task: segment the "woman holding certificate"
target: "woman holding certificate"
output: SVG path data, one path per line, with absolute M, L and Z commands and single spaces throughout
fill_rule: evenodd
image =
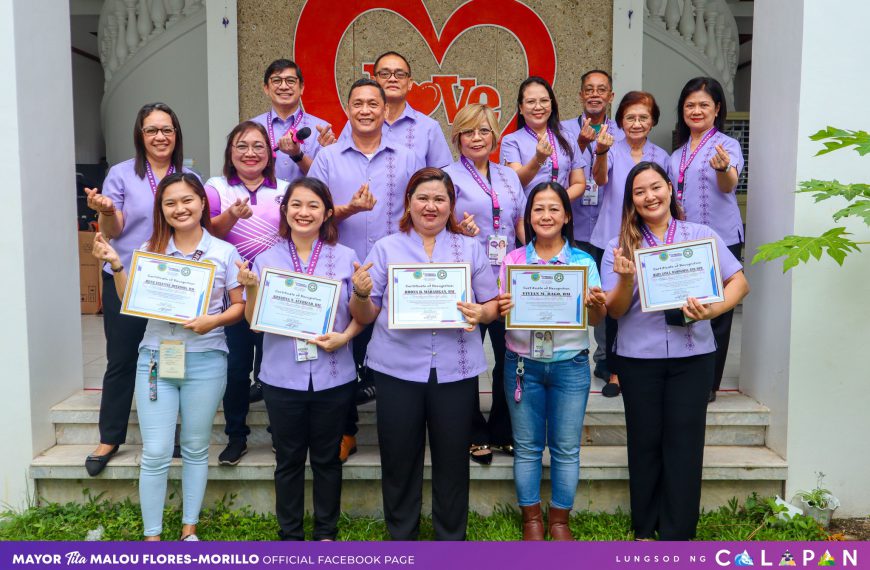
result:
M 377 394 L 377 423 L 381 457 L 383 502 L 387 528 L 393 540 L 415 540 L 418 536 L 422 497 L 424 449 L 428 430 L 432 465 L 432 516 L 436 540 L 463 540 L 466 535 L 469 489 L 469 451 L 474 404 L 478 387 L 477 375 L 487 369 L 478 324 L 489 324 L 497 315 L 497 284 L 485 252 L 476 240 L 463 234 L 454 216 L 456 197 L 451 179 L 440 169 L 424 168 L 415 173 L 408 184 L 398 232 L 379 240 L 353 278 L 354 292 L 350 306 L 352 314 L 363 324 L 375 322 L 365 364 L 373 370 Z
M 172 459 L 176 418 L 181 415 L 180 439 L 183 489 L 182 540 L 198 540 L 195 533 L 207 480 L 209 443 L 213 421 L 226 384 L 227 346 L 223 328 L 238 321 L 244 313 L 242 289 L 237 280 L 239 255 L 233 246 L 211 236 L 207 197 L 199 179 L 192 174 L 176 173 L 167 176 L 157 185 L 154 206 L 154 230 L 150 238 L 135 255 L 138 260 L 127 268 L 118 252 L 98 233 L 94 244 L 93 255 L 108 264 L 114 275 L 114 286 L 126 310 L 136 306 L 140 314 L 150 315 L 139 351 L 135 389 L 136 404 L 143 443 L 139 484 L 145 540 L 160 540 L 169 466 Z M 197 316 L 178 322 L 186 306 L 181 303 L 189 297 L 193 298 Z M 204 269 L 209 277 L 201 287 L 195 279 Z M 206 307 L 199 300 L 207 297 Z M 228 308 L 223 308 L 228 297 Z
M 713 229 L 723 240 L 734 257 L 740 259 L 743 242 L 743 225 L 735 191 L 739 177 L 745 163 L 740 143 L 723 132 L 727 115 L 727 105 L 721 84 L 715 78 L 699 77 L 691 80 L 685 85 L 678 100 L 676 134 L 678 149 L 670 156 L 670 172 L 676 180 L 676 195 L 687 221 L 703 224 Z M 714 319 L 711 324 L 716 344 L 715 380 L 709 395 L 709 401 L 714 401 L 722 379 L 729 345 L 733 311 L 727 311 Z
M 512 420 L 515 450 L 514 473 L 517 496 L 523 519 L 523 540 L 543 540 L 545 536 L 541 507 L 540 491 L 543 448 L 549 445 L 552 494 L 548 518 L 550 538 L 554 540 L 574 540 L 567 524 L 579 477 L 579 459 L 582 428 L 590 386 L 588 325 L 597 325 L 605 315 L 604 295 L 593 258 L 574 244 L 570 201 L 566 190 L 558 184 L 544 182 L 535 187 L 529 195 L 524 217 L 528 244 L 509 253 L 501 266 L 499 306 L 501 315 L 507 318 L 504 390 L 513 396 L 508 405 Z M 518 317 L 547 318 L 546 313 L 559 313 L 561 319 L 573 309 L 579 313 L 577 326 L 563 325 L 514 328 Z M 549 295 L 564 295 L 573 307 L 553 311 Z M 521 279 L 512 277 L 512 266 L 518 266 L 530 277 L 527 289 L 520 288 Z M 544 273 L 544 267 L 557 266 L 558 270 Z M 541 314 L 534 315 L 534 305 L 541 306 Z M 542 270 L 527 268 L 531 265 L 540 266 Z
M 494 111 L 483 104 L 468 104 L 459 111 L 453 121 L 452 141 L 461 158 L 444 169 L 453 182 L 456 192 L 455 218 L 464 220 L 459 224 L 472 227 L 466 234 L 475 236 L 486 252 L 493 272 L 496 276 L 504 256 L 515 248 L 518 235 L 523 242 L 523 214 L 527 200 L 517 175 L 511 168 L 491 162 L 488 155 L 496 148 L 498 123 Z M 496 449 L 513 456 L 513 444 L 509 414 L 503 388 L 504 355 L 505 351 L 504 324 L 497 319 L 488 325 L 480 325 L 481 336 L 489 333 L 495 359 L 492 375 L 492 403 L 488 421 L 483 415 L 478 401 L 475 408 L 470 459 L 480 464 L 489 465 L 493 457 L 491 449 Z
M 305 461 L 309 453 L 313 475 L 314 540 L 336 540 L 340 506 L 342 475 L 339 447 L 348 410 L 355 393 L 356 369 L 349 341 L 363 329 L 350 316 L 351 278 L 359 262 L 354 250 L 339 244 L 332 198 L 325 184 L 315 178 L 298 178 L 289 186 L 280 203 L 280 241 L 257 257 L 252 269 L 240 269 L 239 280 L 246 288 L 247 302 L 245 316 L 253 328 L 263 330 L 263 359 L 260 374 L 277 460 L 275 474 L 276 512 L 282 540 L 304 540 L 303 518 L 304 512 Z M 328 310 L 336 306 L 333 329 L 313 335 L 301 335 L 298 329 L 309 328 L 295 324 L 289 329 L 270 328 L 269 323 L 301 323 L 313 304 L 321 303 Z M 322 312 L 314 312 L 318 326 L 325 320 Z M 338 284 L 334 290 L 323 284 Z M 317 281 L 316 277 L 326 278 L 329 282 Z M 319 290 L 329 295 L 320 297 Z M 308 336 L 311 342 L 299 337 Z
M 129 266 L 133 250 L 147 240 L 152 231 L 155 194 L 158 183 L 166 176 L 175 172 L 191 172 L 182 166 L 183 160 L 182 133 L 177 115 L 163 102 L 143 105 L 136 116 L 133 132 L 135 157 L 115 165 L 108 172 L 100 194 L 97 189 L 86 189 L 88 206 L 99 213 L 98 223 L 103 235 L 118 253 L 122 264 Z M 99 419 L 100 443 L 84 463 L 89 476 L 98 476 L 125 441 L 135 384 L 137 351 L 146 327 L 146 319 L 120 314 L 121 301 L 112 284 L 112 273 L 108 264 L 103 269 L 103 306 L 107 364 L 103 380 Z
M 614 142 L 614 135 L 608 132 L 608 126 L 604 125 L 599 131 L 595 147 L 595 157 L 592 167 L 592 175 L 599 189 L 601 207 L 590 240 L 597 250 L 594 254 L 600 271 L 603 254 L 610 240 L 618 235 L 622 216 L 625 181 L 629 171 L 640 161 L 653 161 L 668 170 L 668 153 L 648 140 L 648 135 L 659 119 L 660 111 L 653 95 L 642 91 L 630 91 L 621 99 L 616 115 L 617 124 L 623 129 L 624 139 Z M 602 392 L 605 397 L 616 397 L 619 393 L 618 364 L 612 350 L 617 328 L 616 322 L 608 318 L 606 322 L 606 361 L 611 374 Z
M 602 281 L 607 294 L 608 314 L 619 321 L 615 350 L 620 359 L 620 377 L 626 417 L 632 523 L 636 539 L 687 540 L 694 538 L 700 501 L 707 398 L 714 380 L 715 344 L 710 320 L 732 309 L 749 291 L 741 266 L 715 230 L 706 226 L 684 221 L 675 191 L 664 169 L 656 163 L 643 161 L 629 171 L 624 192 L 623 218 L 619 236 L 611 240 L 604 255 Z M 697 262 L 704 250 L 690 248 L 693 239 L 708 243 L 712 260 L 697 274 L 708 275 L 716 269 L 724 282 L 719 302 L 705 303 L 680 292 L 691 276 L 677 274 L 676 286 L 671 291 L 679 309 L 650 310 L 647 299 L 656 286 L 666 293 L 679 266 Z M 669 271 L 650 273 L 634 261 L 647 248 L 660 248 L 661 252 L 653 256 L 660 261 L 671 260 L 674 264 Z

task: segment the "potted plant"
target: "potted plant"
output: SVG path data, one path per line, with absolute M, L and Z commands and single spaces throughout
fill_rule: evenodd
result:
M 817 484 L 815 488 L 809 491 L 798 491 L 795 495 L 795 499 L 798 499 L 804 514 L 811 517 L 819 523 L 822 527 L 826 528 L 829 526 L 833 513 L 840 505 L 839 500 L 827 489 L 822 486 L 825 474 L 821 472 L 817 472 Z

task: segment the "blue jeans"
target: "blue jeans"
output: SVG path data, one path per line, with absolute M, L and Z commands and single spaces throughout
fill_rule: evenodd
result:
M 213 421 L 226 386 L 227 356 L 222 351 L 186 352 L 184 380 L 157 378 L 157 400 L 151 401 L 149 395 L 149 365 L 152 355 L 159 368 L 159 352 L 143 348 L 139 351 L 135 389 L 135 397 L 143 445 L 140 469 L 139 491 L 145 536 L 156 536 L 162 533 L 162 519 L 167 487 L 168 472 L 172 458 L 176 420 L 181 415 L 180 443 L 182 458 L 183 524 L 197 524 L 205 491 L 207 480 L 209 443 Z
M 517 403 L 514 398 L 518 355 L 508 349 L 505 360 L 504 381 L 512 423 L 515 449 L 514 464 L 514 475 L 519 506 L 524 507 L 541 503 L 540 488 L 542 472 L 542 457 L 544 446 L 549 445 L 551 464 L 550 468 L 552 493 L 551 506 L 562 509 L 572 509 L 578 483 L 581 435 L 590 386 L 590 374 L 587 350 L 570 360 L 546 363 L 527 358 L 523 359 L 525 371 L 521 401 Z

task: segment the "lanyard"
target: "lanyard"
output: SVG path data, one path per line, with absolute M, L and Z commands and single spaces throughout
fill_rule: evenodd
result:
M 274 135 L 273 124 L 273 114 L 271 109 L 267 115 L 267 128 L 270 145 L 273 152 L 273 156 L 276 156 L 278 145 Z M 304 116 L 301 107 L 298 112 L 289 118 L 290 124 L 282 137 L 291 132 L 295 141 L 296 129 L 296 125 L 300 124 Z
M 486 194 L 491 198 L 494 230 L 498 231 L 500 227 L 500 206 L 496 192 L 487 185 L 482 178 L 477 170 L 470 161 L 465 156 L 461 156 L 461 161 L 463 165 L 475 181 Z
M 685 173 L 685 172 L 703 146 L 718 132 L 714 126 L 703 137 L 698 145 L 688 158 L 687 161 L 687 152 L 690 144 L 688 141 L 683 147 L 679 167 L 677 200 L 682 201 Z
M 308 264 L 306 273 L 309 275 L 313 275 L 324 243 L 318 239 L 313 247 L 311 256 Z M 295 245 L 291 239 L 288 239 L 289 250 L 295 271 L 299 273 L 303 272 L 300 258 L 299 257 Z
M 669 245 L 673 243 L 676 230 L 676 219 L 672 218 L 667 229 L 665 241 L 665 245 Z M 658 245 L 655 240 L 654 236 L 644 223 L 641 227 L 641 231 L 649 247 L 655 247 Z
M 557 181 L 559 172 L 558 155 L 558 148 L 556 145 L 556 140 L 554 135 L 548 126 L 547 131 L 548 140 L 553 150 L 550 156 L 551 164 L 552 162 L 551 177 L 552 181 Z M 532 129 L 525 125 L 524 127 L 525 131 L 537 141 L 538 137 Z
M 146 159 L 145 164 L 146 173 L 148 178 L 149 184 L 153 194 L 156 195 L 157 181 L 150 163 Z M 166 176 L 173 174 L 175 170 L 174 164 L 170 164 L 170 165 L 166 173 Z

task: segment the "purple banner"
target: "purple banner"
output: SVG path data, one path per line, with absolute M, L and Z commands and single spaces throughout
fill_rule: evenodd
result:
M 599 569 L 606 568 L 701 568 L 768 567 L 772 566 L 870 568 L 870 543 L 864 542 L 581 542 L 570 543 L 472 542 L 459 543 L 345 542 L 323 543 L 239 542 L 235 543 L 217 542 L 183 543 L 179 542 L 0 542 L 0 569 L 6 570 L 19 567 L 38 568 L 119 569 L 164 568 L 357 568 L 390 569 L 401 568 L 458 570 L 462 569 L 487 570 L 581 568 Z

